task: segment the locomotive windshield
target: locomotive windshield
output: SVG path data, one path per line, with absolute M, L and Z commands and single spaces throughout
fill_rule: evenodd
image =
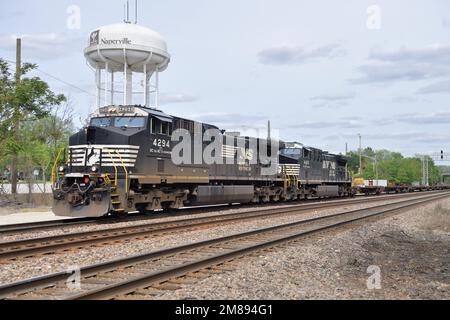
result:
M 91 121 L 90 125 L 92 126 L 99 127 L 107 127 L 111 125 L 112 119 L 109 117 L 104 117 L 102 118 L 95 118 L 91 119 Z
M 92 126 L 99 127 L 107 127 L 112 126 L 121 128 L 125 127 L 130 128 L 143 128 L 146 126 L 145 123 L 145 117 L 113 117 L 115 118 L 109 117 L 102 117 L 98 118 L 92 118 L 91 121 L 90 125 Z
M 114 122 L 114 126 L 117 127 L 140 128 L 146 127 L 145 126 L 145 117 L 116 117 Z

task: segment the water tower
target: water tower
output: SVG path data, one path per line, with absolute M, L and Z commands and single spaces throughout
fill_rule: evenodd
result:
M 170 55 L 167 50 L 166 42 L 157 32 L 142 26 L 125 21 L 125 22 L 101 27 L 91 32 L 88 47 L 83 51 L 90 66 L 95 68 L 97 93 L 97 107 L 102 107 L 102 94 L 104 98 L 104 105 L 120 104 L 115 101 L 117 95 L 123 95 L 123 105 L 137 104 L 132 97 L 138 94 L 143 94 L 143 101 L 146 106 L 150 106 L 150 95 L 154 94 L 154 105 L 158 108 L 159 86 L 159 73 L 166 69 L 170 61 Z M 134 76 L 144 80 L 137 84 L 144 89 L 134 91 L 133 80 Z

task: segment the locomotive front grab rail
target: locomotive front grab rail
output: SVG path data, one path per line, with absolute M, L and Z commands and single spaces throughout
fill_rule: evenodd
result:
M 115 152 L 119 157 L 120 160 L 125 173 L 125 193 L 128 194 L 128 172 L 121 156 L 119 152 L 116 150 Z
M 115 175 L 114 184 L 117 190 L 118 183 L 117 185 L 118 174 L 118 170 L 114 160 L 110 151 L 108 148 L 104 148 L 108 153 L 112 162 L 115 172 Z
M 62 148 L 58 153 L 52 168 L 51 177 L 52 187 L 56 182 L 56 174 L 57 176 L 56 170 L 57 164 L 62 152 L 66 149 L 64 148 Z

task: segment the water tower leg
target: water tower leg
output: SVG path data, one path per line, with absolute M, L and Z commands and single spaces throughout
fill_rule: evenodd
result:
M 132 72 L 129 68 L 127 69 L 126 78 L 127 89 L 126 92 L 126 105 L 130 105 L 132 102 Z
M 111 75 L 110 92 L 110 99 L 111 105 L 114 105 L 114 72 L 115 71 L 111 70 Z
M 144 64 L 144 106 L 148 107 L 148 94 L 149 96 L 148 89 L 148 83 L 147 70 L 147 66 L 148 65 Z
M 146 72 L 148 73 L 145 76 L 145 98 L 144 100 L 145 106 L 150 107 L 150 106 L 151 100 L 150 102 L 151 79 L 152 73 L 150 72 L 151 73 Z
M 124 83 L 123 105 L 129 105 L 131 101 L 132 80 L 132 73 L 128 66 L 126 49 L 124 47 L 123 51 L 124 63 L 124 72 L 123 76 L 124 80 L 123 85 Z
M 96 79 L 97 93 L 96 98 L 97 108 L 101 107 L 100 106 L 101 96 L 101 71 L 97 66 L 96 71 Z
M 159 106 L 159 70 L 157 67 L 155 74 L 155 82 L 156 80 L 155 89 L 155 107 L 158 108 Z
M 108 87 L 109 89 L 108 82 L 108 72 L 109 66 L 107 62 L 105 64 L 105 90 L 104 95 L 105 105 L 108 105 Z

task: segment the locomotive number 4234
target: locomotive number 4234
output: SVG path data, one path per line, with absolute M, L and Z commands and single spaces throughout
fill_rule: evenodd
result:
M 153 142 L 153 146 L 157 147 L 170 148 L 170 140 L 161 139 L 156 138 Z

